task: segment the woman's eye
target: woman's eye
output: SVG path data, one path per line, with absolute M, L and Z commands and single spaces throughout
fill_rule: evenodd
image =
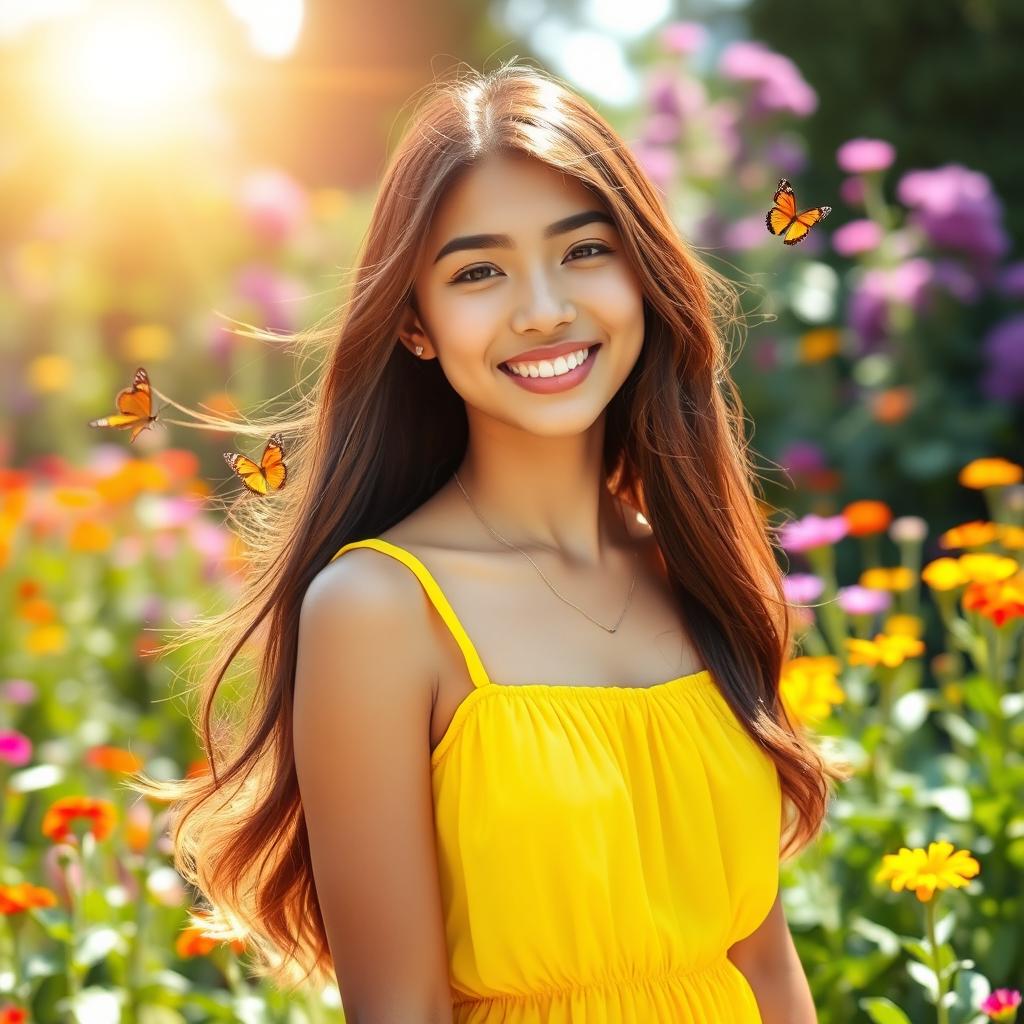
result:
M 570 255 L 580 252 L 582 250 L 595 250 L 591 252 L 584 252 L 584 256 L 591 255 L 596 255 L 611 252 L 610 248 L 600 243 L 583 243 L 570 250 Z
M 452 279 L 452 283 L 456 283 L 467 282 L 471 283 L 487 279 L 491 275 L 471 276 L 475 274 L 479 271 L 488 271 L 497 269 L 490 265 L 479 265 L 468 268 Z

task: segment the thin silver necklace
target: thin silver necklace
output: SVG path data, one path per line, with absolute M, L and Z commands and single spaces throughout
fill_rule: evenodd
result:
M 518 551 L 528 559 L 549 588 L 560 600 L 576 609 L 588 619 L 609 633 L 614 633 L 618 628 L 629 606 L 637 579 L 637 566 L 639 550 L 634 552 L 634 569 L 632 581 L 625 605 L 618 619 L 613 626 L 609 627 L 600 622 L 580 607 L 559 593 L 534 560 L 526 551 L 509 541 L 496 532 L 484 518 L 468 494 L 455 471 L 454 478 L 469 505 L 475 514 L 492 535 L 503 544 Z

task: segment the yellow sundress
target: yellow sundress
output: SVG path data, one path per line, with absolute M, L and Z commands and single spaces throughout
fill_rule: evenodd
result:
M 376 537 L 343 545 L 334 558 L 355 547 L 373 548 L 402 562 L 414 572 L 464 654 L 475 688 L 462 702 L 431 757 L 435 828 L 455 1023 L 468 1024 L 762 1024 L 752 989 L 725 951 L 761 924 L 777 897 L 782 797 L 775 763 L 739 724 L 708 669 L 646 687 L 574 684 L 501 684 L 491 682 L 470 639 L 435 579 L 416 555 L 390 542 Z

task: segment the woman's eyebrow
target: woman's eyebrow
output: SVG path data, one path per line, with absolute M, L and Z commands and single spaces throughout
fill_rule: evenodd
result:
M 434 265 L 445 256 L 456 251 L 485 248 L 512 248 L 513 243 L 510 237 L 504 234 L 478 234 L 453 238 L 441 247 L 434 259 Z M 605 211 L 595 209 L 578 212 L 548 225 L 543 232 L 543 237 L 548 238 L 564 233 L 593 222 L 607 223 L 613 227 L 617 226 L 615 220 Z

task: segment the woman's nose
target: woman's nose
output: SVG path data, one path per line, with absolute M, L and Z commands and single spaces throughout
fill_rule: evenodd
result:
M 530 279 L 523 287 L 523 293 L 513 317 L 512 328 L 518 332 L 536 331 L 547 334 L 554 332 L 560 325 L 573 322 L 576 315 L 575 308 L 569 298 L 561 293 L 545 273 L 539 272 Z

